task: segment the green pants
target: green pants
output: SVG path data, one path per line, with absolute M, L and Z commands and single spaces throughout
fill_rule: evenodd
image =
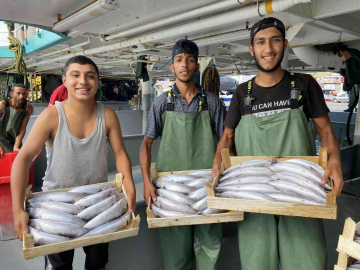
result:
M 183 226 L 160 228 L 159 230 L 161 242 L 163 259 L 164 259 L 165 270 L 189 270 L 193 269 L 193 260 L 195 254 L 195 270 L 210 270 L 215 269 L 216 264 L 220 251 L 223 233 L 222 224 L 207 224 L 205 225 Z
M 270 215 L 264 214 L 259 214 L 245 213 L 244 220 L 238 223 L 238 236 L 241 265 L 241 270 L 257 270 L 261 269 L 272 270 L 279 270 L 279 264 L 282 270 L 325 270 L 327 261 L 327 253 L 323 223 L 322 219 Z

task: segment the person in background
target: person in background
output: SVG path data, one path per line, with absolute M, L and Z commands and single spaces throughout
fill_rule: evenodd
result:
M 10 96 L 11 94 L 11 99 L 9 100 L 0 101 L 0 157 L 2 157 L 5 152 L 19 151 L 22 145 L 22 141 L 24 137 L 26 132 L 26 128 L 30 117 L 33 112 L 33 107 L 27 101 L 28 94 L 28 90 L 24 84 L 18 83 L 11 88 Z

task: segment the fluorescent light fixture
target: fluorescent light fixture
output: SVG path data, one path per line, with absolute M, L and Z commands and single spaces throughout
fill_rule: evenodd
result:
M 119 0 L 99 0 L 87 6 L 86 6 L 55 24 L 53 28 L 54 31 L 63 32 L 70 30 L 72 28 L 82 24 L 95 18 L 103 15 L 107 13 L 120 7 Z

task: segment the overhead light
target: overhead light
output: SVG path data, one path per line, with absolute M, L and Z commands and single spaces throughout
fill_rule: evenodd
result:
M 99 0 L 86 6 L 72 14 L 57 22 L 53 28 L 54 31 L 63 32 L 70 30 L 72 28 L 82 24 L 95 18 L 103 15 L 107 13 L 120 7 L 119 0 Z

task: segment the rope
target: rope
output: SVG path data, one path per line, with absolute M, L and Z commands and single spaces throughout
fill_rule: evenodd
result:
M 10 27 L 10 23 L 6 22 L 5 23 L 7 26 L 9 34 L 8 37 L 10 43 L 8 47 L 9 52 L 14 52 L 15 61 L 11 67 L 10 69 L 14 69 L 15 68 L 18 74 L 22 74 L 24 77 L 24 85 L 27 85 L 26 65 L 23 59 L 23 51 L 24 53 L 23 47 L 21 43 L 13 34 Z
M 215 65 L 210 65 L 212 66 L 209 66 L 203 71 L 201 83 L 202 88 L 211 92 L 218 96 L 219 96 L 220 82 L 220 77 L 217 69 Z

